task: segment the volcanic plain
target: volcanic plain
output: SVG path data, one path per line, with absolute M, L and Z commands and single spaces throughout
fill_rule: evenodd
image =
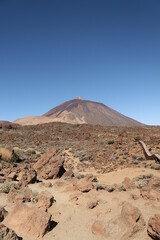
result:
M 114 127 L 84 124 L 71 124 L 54 122 L 54 123 L 41 124 L 32 126 L 21 126 L 17 124 L 2 123 L 0 126 L 0 239 L 14 240 L 19 239 L 30 240 L 39 239 L 50 240 L 48 239 L 63 240 L 78 240 L 85 239 L 90 240 L 105 239 L 112 240 L 116 239 L 123 240 L 139 240 L 160 239 L 160 162 L 156 159 L 148 159 L 139 141 L 142 140 L 146 145 L 150 153 L 156 154 L 160 155 L 160 127 L 139 126 L 131 127 Z

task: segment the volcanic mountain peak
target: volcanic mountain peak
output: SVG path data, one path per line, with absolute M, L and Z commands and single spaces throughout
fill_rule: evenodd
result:
M 56 120 L 57 121 L 72 123 L 83 123 L 94 124 L 116 126 L 133 126 L 140 125 L 142 124 L 138 122 L 121 114 L 118 112 L 101 103 L 88 100 L 83 100 L 82 98 L 78 97 L 78 98 L 65 102 L 52 109 L 43 115 L 43 116 L 51 118 Z
M 136 126 L 143 125 L 135 120 L 125 116 L 118 112 L 103 104 L 98 102 L 94 102 L 89 100 L 85 100 L 80 97 L 75 98 L 77 99 L 70 100 L 63 103 L 53 108 L 43 115 L 41 116 L 33 116 L 16 120 L 15 122 L 20 124 L 23 125 L 32 125 L 53 122 L 62 122 L 74 124 L 91 124 L 95 125 L 116 126 Z
M 79 96 L 75 99 L 83 100 L 85 100 Z

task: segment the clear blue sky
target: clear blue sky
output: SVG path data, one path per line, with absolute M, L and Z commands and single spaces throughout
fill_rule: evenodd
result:
M 41 115 L 53 107 L 65 101 L 81 96 L 81 98 L 102 102 L 122 113 L 147 124 L 155 124 L 160 125 L 160 5 L 160 0 L 0 0 L 0 119 L 11 120 L 30 115 Z

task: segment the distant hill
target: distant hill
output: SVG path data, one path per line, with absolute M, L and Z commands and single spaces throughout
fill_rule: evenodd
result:
M 8 121 L 0 120 L 0 128 L 16 128 L 20 125 L 19 124 L 13 123 Z
M 63 103 L 54 108 L 53 108 L 43 115 L 41 116 L 33 116 L 16 120 L 15 123 L 17 123 L 23 125 L 29 125 L 40 124 L 50 122 L 63 122 L 75 124 L 89 124 L 109 126 L 139 126 L 143 125 L 143 124 L 135 120 L 123 115 L 120 113 L 116 111 L 101 103 L 80 99 L 82 98 L 78 98 Z

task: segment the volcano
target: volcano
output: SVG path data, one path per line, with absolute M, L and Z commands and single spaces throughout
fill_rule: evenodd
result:
M 23 125 L 33 125 L 46 123 L 53 122 L 62 122 L 74 124 L 91 124 L 95 125 L 112 126 L 142 126 L 143 124 L 118 112 L 102 103 L 81 99 L 83 98 L 78 97 L 78 98 L 68 101 L 65 102 L 53 108 L 41 116 L 31 116 L 24 118 L 18 119 L 13 123 L 17 123 Z

